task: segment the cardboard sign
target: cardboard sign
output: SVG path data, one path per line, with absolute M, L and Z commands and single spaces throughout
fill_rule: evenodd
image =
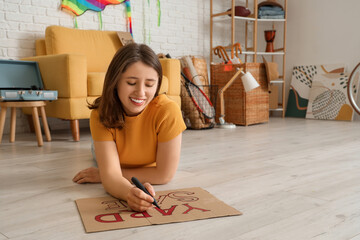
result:
M 201 188 L 190 188 L 164 191 L 157 192 L 156 199 L 161 209 L 155 207 L 143 212 L 135 212 L 130 209 L 125 201 L 122 201 L 112 197 L 106 197 L 79 199 L 76 202 L 84 226 L 87 233 L 109 230 L 152 225 L 196 220 L 219 217 L 241 215 L 242 213 L 219 200 L 209 193 Z
M 131 32 L 122 32 L 118 31 L 117 34 L 122 45 L 124 46 L 130 43 L 134 43 L 134 41 L 130 33 Z

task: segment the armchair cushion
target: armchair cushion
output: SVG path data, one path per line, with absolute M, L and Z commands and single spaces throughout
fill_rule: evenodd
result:
M 100 96 L 102 93 L 103 86 L 106 73 L 107 72 L 89 72 L 87 78 L 87 90 L 88 96 Z
M 39 56 L 46 55 L 45 39 L 37 39 L 35 42 L 35 46 L 36 56 Z
M 47 55 L 43 56 L 33 57 L 24 58 L 23 60 L 34 61 L 38 62 L 45 89 L 54 90 L 58 90 L 58 98 L 86 97 L 87 97 L 87 78 L 86 63 L 86 59 L 84 55 L 68 54 L 61 54 L 59 55 Z
M 180 75 L 181 77 L 180 70 L 180 61 L 177 59 L 160 59 L 160 62 L 162 66 L 163 71 L 163 75 L 167 77 L 168 81 L 167 89 L 166 93 L 168 97 L 178 103 L 179 106 L 181 106 L 180 89 Z
M 122 47 L 122 45 L 116 31 L 108 31 L 86 30 L 75 29 L 58 26 L 50 26 L 46 28 L 45 35 L 46 54 L 49 55 L 69 53 L 84 55 L 87 60 L 87 70 L 90 72 L 106 72 L 111 60 L 118 49 Z
M 168 78 L 165 76 L 163 76 L 162 81 L 162 83 L 160 87 L 159 94 L 167 94 L 168 90 L 169 82 Z

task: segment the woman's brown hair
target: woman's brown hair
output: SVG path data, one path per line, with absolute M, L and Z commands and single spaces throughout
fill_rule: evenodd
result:
M 130 65 L 139 61 L 153 68 L 157 72 L 159 77 L 157 89 L 154 98 L 158 95 L 162 81 L 162 68 L 159 59 L 153 50 L 145 44 L 141 44 L 131 43 L 119 49 L 113 58 L 106 73 L 103 88 L 102 95 L 95 100 L 93 104 L 89 104 L 89 109 L 98 109 L 100 121 L 105 127 L 122 129 L 125 125 L 124 110 L 117 92 L 117 86 L 118 82 L 121 78 L 121 74 L 125 72 Z

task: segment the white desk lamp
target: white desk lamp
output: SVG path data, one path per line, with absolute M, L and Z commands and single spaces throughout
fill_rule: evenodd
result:
M 255 88 L 259 87 L 259 85 L 255 78 L 254 78 L 250 72 L 246 72 L 246 73 L 243 72 L 243 68 L 237 68 L 237 71 L 233 77 L 228 81 L 224 87 L 219 90 L 220 100 L 220 114 L 218 127 L 223 128 L 234 128 L 237 126 L 236 125 L 232 123 L 228 123 L 224 120 L 225 115 L 224 92 L 230 87 L 237 77 L 241 74 L 243 74 L 241 77 L 245 92 L 248 92 Z

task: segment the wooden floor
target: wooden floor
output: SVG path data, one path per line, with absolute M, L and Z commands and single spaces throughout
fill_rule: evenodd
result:
M 72 142 L 70 132 L 52 132 L 52 143 L 44 142 L 44 147 L 38 148 L 34 134 L 16 136 L 16 143 L 8 144 L 8 136 L 4 136 L 0 149 L 0 239 L 122 239 L 181 239 L 298 240 L 360 240 L 360 122 L 344 122 L 272 118 L 269 123 L 231 129 L 215 129 L 199 131 L 184 131 L 181 161 L 176 177 L 168 185 L 155 186 L 155 190 L 162 190 L 193 187 L 202 187 L 226 203 L 243 212 L 242 216 L 220 218 L 86 234 L 79 216 L 74 200 L 81 198 L 104 196 L 105 192 L 100 184 L 77 185 L 70 180 L 76 172 L 91 165 L 90 136 L 88 129 L 81 132 L 81 142 Z

